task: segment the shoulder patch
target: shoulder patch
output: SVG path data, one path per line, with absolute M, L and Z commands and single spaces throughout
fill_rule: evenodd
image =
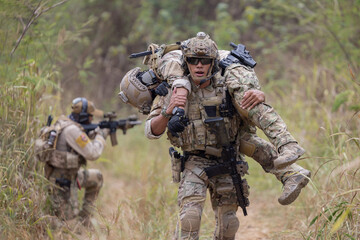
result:
M 83 133 L 76 139 L 76 143 L 82 148 L 84 148 L 90 141 L 88 137 L 85 133 Z

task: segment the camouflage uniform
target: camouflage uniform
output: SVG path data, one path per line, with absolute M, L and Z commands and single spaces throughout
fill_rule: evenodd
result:
M 206 189 L 209 188 L 211 201 L 216 217 L 216 228 L 213 239 L 234 239 L 239 223 L 236 216 L 237 206 L 236 197 L 231 179 L 227 174 L 207 179 L 203 170 L 208 167 L 221 161 L 217 158 L 213 159 L 207 148 L 216 145 L 216 137 L 212 136 L 203 122 L 206 115 L 203 110 L 207 102 L 214 104 L 214 97 L 218 96 L 221 88 L 229 90 L 235 107 L 238 111 L 233 120 L 228 121 L 227 129 L 231 139 L 235 137 L 239 151 L 253 157 L 263 168 L 267 172 L 273 173 L 283 183 L 296 173 L 301 173 L 309 176 L 309 172 L 296 164 L 280 169 L 275 169 L 273 161 L 277 158 L 277 152 L 272 145 L 278 148 L 285 144 L 296 141 L 286 129 L 286 125 L 271 107 L 265 104 L 260 104 L 247 114 L 240 107 L 240 101 L 247 90 L 260 88 L 255 74 L 253 70 L 239 64 L 233 64 L 226 69 L 224 77 L 218 72 L 212 79 L 212 84 L 203 89 L 198 89 L 188 77 L 184 76 L 184 64 L 181 59 L 181 52 L 175 51 L 165 55 L 160 62 L 157 74 L 165 79 L 174 87 L 185 87 L 189 92 L 187 105 L 185 111 L 190 120 L 190 124 L 179 134 L 180 138 L 174 138 L 168 131 L 168 137 L 174 146 L 181 147 L 183 151 L 190 152 L 190 157 L 185 163 L 185 167 L 179 187 L 178 202 L 180 207 L 181 239 L 198 239 L 202 211 L 206 197 Z M 159 115 L 163 106 L 168 106 L 170 93 L 167 97 L 159 97 L 155 98 L 151 112 L 145 125 L 145 133 L 149 139 L 157 139 L 162 135 L 153 135 L 151 128 L 151 120 Z M 279 202 L 283 204 L 288 204 L 295 200 L 300 193 L 300 189 L 306 185 L 308 181 L 302 181 L 299 190 L 297 181 L 288 181 L 287 192 L 280 197 Z M 262 129 L 273 144 L 271 144 L 256 136 L 253 124 Z M 250 147 L 244 149 L 240 148 L 247 145 Z M 197 154 L 200 150 L 201 155 Z
M 253 69 L 240 64 L 232 64 L 226 69 L 224 77 L 225 77 L 228 88 L 234 100 L 234 103 L 238 110 L 246 119 L 250 125 L 255 125 L 262 130 L 269 139 L 271 143 L 275 146 L 277 150 L 282 146 L 288 143 L 297 142 L 293 136 L 288 131 L 285 123 L 272 107 L 264 103 L 259 104 L 248 112 L 240 108 L 240 103 L 245 93 L 249 90 L 255 89 L 260 90 L 260 84 Z M 166 79 L 172 87 L 184 87 L 191 93 L 191 83 L 187 76 L 185 76 L 183 66 L 182 55 L 181 51 L 173 51 L 164 55 L 164 57 L 159 62 L 158 72 L 162 79 Z M 219 50 L 220 59 L 224 58 L 231 52 L 223 50 Z M 255 132 L 256 128 L 249 128 L 250 131 Z
M 105 145 L 105 140 L 102 134 L 96 134 L 94 139 L 90 140 L 86 133 L 83 130 L 80 125 L 64 116 L 62 116 L 58 121 L 63 129 L 58 137 L 55 153 L 52 158 L 46 161 L 45 170 L 45 175 L 54 186 L 61 186 L 51 188 L 51 199 L 52 205 L 55 215 L 64 220 L 69 220 L 79 215 L 78 196 L 78 190 L 84 187 L 85 193 L 82 210 L 80 214 L 81 218 L 90 216 L 95 201 L 103 183 L 103 177 L 100 171 L 96 169 L 84 169 L 80 168 L 81 165 L 86 164 L 86 160 L 95 160 L 100 157 Z
M 186 111 L 191 122 L 184 132 L 180 133 L 180 138 L 175 138 L 168 132 L 168 136 L 172 144 L 183 149 L 189 156 L 185 163 L 185 169 L 182 175 L 182 179 L 179 186 L 178 203 L 180 207 L 181 239 L 198 239 L 199 235 L 201 216 L 206 197 L 206 189 L 209 188 L 212 205 L 216 218 L 216 229 L 214 235 L 214 239 L 233 239 L 238 228 L 239 222 L 236 216 L 237 207 L 237 201 L 231 177 L 226 174 L 216 176 L 208 179 L 204 171 L 205 168 L 217 165 L 222 163 L 222 159 L 209 153 L 212 150 L 219 150 L 216 145 L 216 136 L 207 127 L 202 124 L 202 117 L 206 117 L 202 107 L 205 104 L 219 104 L 223 98 L 223 92 L 219 91 L 226 86 L 222 84 L 215 87 L 211 86 L 205 89 L 198 89 L 198 91 L 194 91 L 189 95 L 188 100 L 190 103 Z M 168 105 L 170 94 L 165 97 L 157 97 L 154 101 L 152 110 L 145 125 L 145 131 L 148 138 L 156 139 L 162 135 L 156 136 L 151 133 L 151 120 L 160 114 L 162 106 Z M 231 140 L 236 141 L 236 137 L 239 129 L 241 120 L 237 114 L 231 119 L 226 119 L 226 124 Z M 249 195 L 248 188 L 245 180 L 243 185 L 246 197 Z M 238 173 L 243 175 L 248 171 L 244 169 Z M 238 161 L 242 157 L 238 155 Z

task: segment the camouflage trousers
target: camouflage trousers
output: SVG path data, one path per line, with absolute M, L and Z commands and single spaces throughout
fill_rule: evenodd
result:
M 94 209 L 94 204 L 103 183 L 103 177 L 100 171 L 96 169 L 67 169 L 53 168 L 53 169 L 48 179 L 54 185 L 50 189 L 50 199 L 53 211 L 56 216 L 63 220 L 69 220 L 74 218 L 80 214 L 78 198 L 78 190 L 82 188 L 86 189 L 83 201 L 82 214 L 90 216 Z
M 222 239 L 226 240 L 235 238 L 236 232 L 239 226 L 239 222 L 236 216 L 237 206 L 236 196 L 231 177 L 228 175 L 221 175 L 210 179 L 204 178 L 199 169 L 214 165 L 214 161 L 198 157 L 192 156 L 185 162 L 185 169 L 182 175 L 182 179 L 180 183 L 178 195 L 178 204 L 180 208 L 181 239 L 198 239 L 202 212 L 205 202 L 207 189 L 209 189 L 212 206 L 215 214 L 216 222 L 216 228 L 214 234 L 214 239 Z M 291 173 L 302 172 L 303 168 L 297 164 L 293 164 L 285 168 L 275 170 L 273 162 L 277 157 L 278 154 L 273 145 L 249 131 L 242 131 L 239 135 L 239 144 L 250 146 L 250 152 L 248 148 L 246 153 L 261 165 L 265 172 L 271 173 L 282 183 L 286 181 L 286 176 L 291 176 Z
M 249 119 L 259 128 L 263 131 L 268 138 L 271 143 L 275 146 L 277 150 L 282 146 L 288 143 L 297 142 L 287 129 L 287 126 L 283 120 L 277 112 L 270 106 L 266 104 L 259 104 L 249 111 Z
M 180 208 L 180 219 L 179 219 L 181 231 L 181 239 L 199 239 L 199 235 L 202 212 L 205 204 L 207 189 L 209 189 L 210 197 L 213 210 L 215 214 L 216 226 L 214 234 L 214 239 L 220 240 L 221 239 L 227 240 L 234 239 L 236 233 L 239 226 L 239 221 L 236 215 L 237 209 L 238 209 L 235 189 L 230 175 L 226 174 L 216 176 L 209 179 L 205 175 L 200 173 L 204 168 L 218 164 L 212 160 L 196 156 L 192 156 L 185 162 L 185 169 L 182 175 L 182 179 L 179 186 L 178 197 L 178 204 Z M 246 198 L 249 194 L 248 188 L 243 190 Z M 174 239 L 178 239 L 177 235 Z
M 248 131 L 241 131 L 238 136 L 239 140 L 240 148 L 245 145 L 250 146 L 251 151 L 240 151 L 252 158 L 261 165 L 265 172 L 273 174 L 279 181 L 284 182 L 283 176 L 290 173 L 301 172 L 304 168 L 296 164 L 293 164 L 287 167 L 280 169 L 274 168 L 273 161 L 277 158 L 278 154 L 276 150 L 273 145 L 263 139 L 259 137 L 255 134 Z

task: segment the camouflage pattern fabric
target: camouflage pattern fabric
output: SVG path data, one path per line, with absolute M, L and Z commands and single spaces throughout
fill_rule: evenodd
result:
M 229 175 L 219 175 L 210 179 L 208 179 L 202 175 L 200 176 L 195 168 L 201 169 L 218 164 L 218 163 L 208 159 L 196 156 L 191 156 L 185 164 L 185 167 L 179 187 L 178 198 L 178 202 L 180 209 L 181 239 L 199 239 L 199 234 L 202 211 L 205 203 L 207 188 L 209 188 L 210 197 L 216 220 L 216 228 L 214 234 L 214 239 L 234 239 L 237 230 L 239 226 L 239 222 L 236 216 L 237 207 L 237 200 L 232 180 Z M 246 198 L 249 195 L 248 188 L 244 189 Z
M 259 104 L 248 112 L 242 109 L 240 112 L 249 120 L 249 124 L 253 124 L 262 130 L 269 139 L 271 143 L 275 146 L 277 150 L 282 146 L 288 143 L 296 142 L 295 138 L 288 132 L 286 124 L 274 109 L 270 106 L 266 104 Z M 225 81 L 228 88 L 233 97 L 234 104 L 239 107 L 237 109 L 239 110 L 240 103 L 246 91 L 254 89 L 260 90 L 260 86 L 259 81 L 254 70 L 241 64 L 233 64 L 227 68 L 225 72 Z M 164 55 L 164 56 L 160 61 L 158 70 L 162 77 L 164 79 L 173 87 L 185 87 L 191 94 L 191 83 L 187 76 L 184 76 L 184 72 L 181 51 L 173 51 Z M 220 50 L 219 53 L 221 59 L 226 57 L 230 51 Z
M 282 119 L 272 107 L 268 105 L 263 103 L 259 104 L 252 109 L 247 113 L 242 109 L 240 108 L 240 104 L 243 97 L 246 91 L 253 89 L 260 89 L 259 81 L 253 69 L 239 64 L 233 64 L 227 68 L 225 75 L 226 83 L 229 90 L 233 98 L 233 102 L 238 111 L 242 113 L 254 124 L 263 131 L 270 141 L 276 148 L 278 150 L 282 146 L 288 143 L 292 142 L 296 142 L 293 136 L 288 132 L 287 127 L 285 123 Z
M 50 200 L 52 204 L 52 208 L 56 216 L 63 220 L 69 220 L 74 218 L 79 215 L 79 210 L 78 193 L 79 187 L 85 189 L 85 194 L 83 204 L 82 211 L 89 215 L 93 212 L 94 204 L 103 182 L 103 178 L 101 172 L 95 169 L 91 169 L 87 170 L 81 169 L 78 171 L 63 169 L 55 168 L 50 175 L 49 180 L 54 186 L 50 189 Z M 68 184 L 69 182 L 69 186 L 62 185 L 62 183 Z
M 45 176 L 52 184 L 49 190 L 50 194 L 50 199 L 54 214 L 63 220 L 67 220 L 72 219 L 79 215 L 78 190 L 83 187 L 85 189 L 85 193 L 82 210 L 83 217 L 90 216 L 93 211 L 94 204 L 103 182 L 103 178 L 101 172 L 95 169 L 79 169 L 81 165 L 86 164 L 86 160 L 95 160 L 100 157 L 105 145 L 105 140 L 102 134 L 95 133 L 94 139 L 90 139 L 78 124 L 65 117 L 61 117 L 60 120 L 71 124 L 64 124 L 65 128 L 61 132 L 58 137 L 55 151 L 62 154 L 54 154 L 55 158 L 45 162 Z
M 265 104 L 260 104 L 249 112 L 240 108 L 240 103 L 246 91 L 253 89 L 261 89 L 254 70 L 238 64 L 233 64 L 226 69 L 224 78 L 219 73 L 215 75 L 210 86 L 203 89 L 196 88 L 190 80 L 191 88 L 188 97 L 188 103 L 185 110 L 187 115 L 191 120 L 192 131 L 187 128 L 180 134 L 180 138 L 176 139 L 167 134 L 173 145 L 180 147 L 187 151 L 204 150 L 209 140 L 202 132 L 204 116 L 201 106 L 206 98 L 217 101 L 218 95 L 214 93 L 221 88 L 217 87 L 224 82 L 224 87 L 228 89 L 233 100 L 234 105 L 243 120 L 240 126 L 240 116 L 235 114 L 238 125 L 230 130 L 238 131 L 237 144 L 244 153 L 253 158 L 262 166 L 265 171 L 275 175 L 277 179 L 285 183 L 288 177 L 299 172 L 303 171 L 301 167 L 295 164 L 282 169 L 275 169 L 273 161 L 278 157 L 277 149 L 284 144 L 296 141 L 286 129 L 286 125 L 273 108 Z M 213 239 L 233 239 L 240 223 L 236 217 L 237 207 L 234 188 L 230 177 L 224 175 L 208 179 L 198 172 L 211 164 L 208 159 L 193 155 L 186 163 L 179 189 L 178 198 L 178 203 L 180 207 L 181 239 L 198 239 L 202 212 L 206 196 L 206 189 L 209 188 L 210 196 L 216 219 L 216 228 Z M 159 115 L 163 107 L 168 105 L 171 93 L 164 97 L 156 96 L 151 111 L 145 124 L 145 135 L 151 139 L 158 139 L 162 135 L 154 135 L 151 130 L 151 120 Z M 262 129 L 272 144 L 258 137 L 254 125 Z M 196 95 L 201 96 L 200 101 L 196 100 Z M 226 55 L 226 52 L 220 52 L 221 57 Z M 205 140 L 199 144 L 193 144 L 201 140 Z M 244 150 L 241 145 L 246 146 Z

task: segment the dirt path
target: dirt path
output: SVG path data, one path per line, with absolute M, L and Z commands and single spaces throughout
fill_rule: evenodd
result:
M 252 191 L 250 199 L 251 203 L 247 209 L 248 215 L 245 217 L 240 209 L 238 210 L 237 215 L 240 221 L 240 227 L 236 235 L 236 240 L 262 240 L 273 239 L 274 233 L 281 231 L 281 222 L 285 220 L 280 217 L 275 213 L 276 209 L 279 209 L 279 204 L 277 203 L 277 199 L 272 196 L 260 196 L 253 192 Z M 266 201 L 267 198 L 270 201 Z M 274 211 L 270 210 L 274 208 Z
M 251 203 L 247 210 L 249 215 L 245 217 L 240 208 L 237 214 L 240 221 L 240 227 L 236 235 L 236 240 L 260 240 L 277 239 L 275 240 L 284 239 L 297 239 L 292 237 L 288 238 L 279 236 L 279 232 L 288 231 L 287 227 L 289 226 L 286 212 L 291 210 L 287 207 L 280 206 L 277 201 L 277 196 L 273 193 L 267 192 L 263 193 L 254 191 L 251 194 L 250 199 Z M 106 184 L 103 189 L 101 198 L 102 206 L 100 206 L 102 213 L 102 215 L 109 219 L 114 219 L 114 215 L 116 215 L 119 199 L 123 199 L 129 190 L 119 178 L 106 174 L 106 182 L 112 184 Z

